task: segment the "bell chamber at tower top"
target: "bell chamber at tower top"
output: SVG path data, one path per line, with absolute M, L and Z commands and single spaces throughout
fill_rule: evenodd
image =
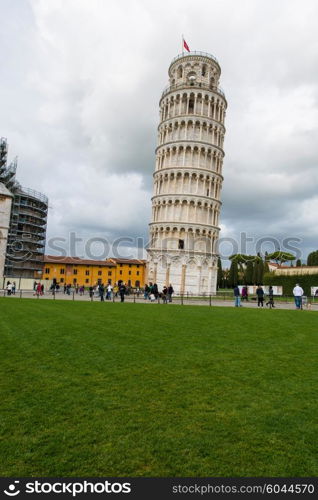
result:
M 211 90 L 217 93 L 225 99 L 224 93 L 219 86 L 219 81 L 221 73 L 221 69 L 216 59 L 210 54 L 199 52 L 200 53 L 195 52 L 184 55 L 177 56 L 171 63 L 168 71 L 169 77 L 169 85 L 163 90 L 162 98 L 168 93 L 172 91 L 184 88 L 195 87 L 202 88 L 202 90 Z
M 205 118 L 210 123 L 197 123 L 197 125 L 210 128 L 209 134 L 212 136 L 215 132 L 219 137 L 217 146 L 223 147 L 222 137 L 225 132 L 224 124 L 227 102 L 224 93 L 219 86 L 219 82 L 221 71 L 219 64 L 213 56 L 205 53 L 197 53 L 193 52 L 185 55 L 180 55 L 173 60 L 169 68 L 169 84 L 163 91 L 160 101 L 160 120 L 159 131 L 160 131 L 158 144 L 162 143 L 162 130 L 160 130 L 160 126 L 164 121 L 179 117 L 189 117 L 194 116 L 200 119 Z M 218 127 L 217 131 L 210 131 L 213 125 Z M 214 143 L 213 137 L 207 142 Z M 175 126 L 181 127 L 181 123 Z M 188 127 L 186 122 L 185 126 Z

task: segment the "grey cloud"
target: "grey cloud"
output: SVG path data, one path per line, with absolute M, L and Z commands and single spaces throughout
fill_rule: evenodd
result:
M 318 6 L 316 0 L 307 0 L 299 9 L 299 2 L 290 0 L 259 2 L 253 0 L 216 2 L 202 1 L 199 8 L 189 0 L 160 3 L 149 1 L 121 2 L 42 0 L 14 2 L 4 0 L 1 10 L 7 22 L 0 35 L 2 45 L 0 86 L 2 98 L 0 121 L 0 134 L 9 138 L 10 156 L 19 155 L 18 176 L 22 183 L 47 193 L 52 207 L 47 234 L 67 234 L 71 231 L 108 235 L 111 239 L 122 235 L 147 234 L 157 134 L 159 97 L 168 80 L 167 70 L 172 58 L 180 52 L 181 32 L 192 49 L 211 52 L 219 59 L 222 69 L 221 83 L 228 100 L 225 148 L 223 202 L 221 221 L 224 226 L 224 234 L 234 234 L 247 230 L 252 234 L 302 235 L 305 249 L 316 248 L 318 235 L 313 215 L 317 210 L 318 104 L 316 25 Z

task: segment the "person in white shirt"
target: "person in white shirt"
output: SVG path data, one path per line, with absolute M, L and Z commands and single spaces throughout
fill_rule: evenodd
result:
M 299 285 L 297 283 L 293 290 L 293 292 L 295 303 L 297 309 L 301 309 L 302 296 L 304 295 L 304 291 L 303 290 Z
M 106 296 L 106 300 L 111 300 L 112 296 L 112 291 L 113 289 L 110 283 L 109 283 L 107 287 Z

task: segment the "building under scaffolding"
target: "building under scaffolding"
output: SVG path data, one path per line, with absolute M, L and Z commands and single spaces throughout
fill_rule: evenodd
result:
M 18 278 L 41 278 L 43 267 L 43 260 L 45 248 L 46 231 L 48 207 L 48 198 L 44 195 L 34 190 L 22 187 L 16 180 L 17 159 L 8 165 L 7 162 L 7 153 L 8 149 L 6 139 L 0 138 L 0 182 L 11 192 L 13 196 L 5 261 L 4 275 L 7 277 Z

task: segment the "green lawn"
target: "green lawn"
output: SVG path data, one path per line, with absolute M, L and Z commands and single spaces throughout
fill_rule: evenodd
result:
M 165 305 L 75 302 L 1 298 L 0 303 L 1 386 L 0 455 L 0 475 L 11 476 L 318 476 L 317 450 L 318 316 L 316 312 Z

